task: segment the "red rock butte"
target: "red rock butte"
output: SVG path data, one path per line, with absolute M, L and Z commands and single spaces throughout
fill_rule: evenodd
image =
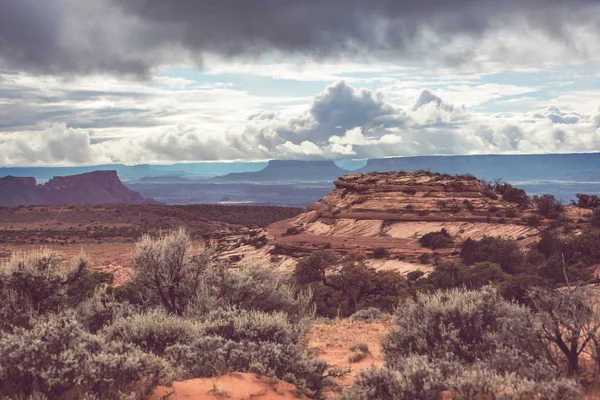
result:
M 116 171 L 109 170 L 105 171 L 97 171 L 76 175 L 57 177 L 51 179 L 43 185 L 37 185 L 34 177 L 16 177 L 8 176 L 0 179 L 0 206 L 43 205 L 103 204 L 156 204 L 157 202 L 151 199 L 146 199 L 136 192 L 129 189 L 121 183 Z

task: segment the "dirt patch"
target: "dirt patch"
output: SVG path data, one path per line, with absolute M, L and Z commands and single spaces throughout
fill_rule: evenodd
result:
M 200 378 L 183 381 L 175 382 L 169 387 L 161 386 L 156 388 L 149 400 L 159 400 L 166 399 L 173 400 L 196 399 L 208 400 L 212 399 L 219 400 L 225 399 L 238 400 L 258 399 L 267 400 L 279 400 L 308 399 L 304 396 L 299 395 L 295 386 L 286 382 L 249 373 L 232 373 L 224 376 L 209 378 Z
M 317 358 L 325 360 L 335 368 L 350 369 L 349 373 L 336 381 L 342 390 L 351 386 L 357 374 L 362 370 L 374 367 L 382 367 L 384 363 L 383 355 L 380 342 L 387 334 L 392 323 L 391 320 L 369 323 L 358 322 L 347 319 L 336 319 L 332 323 L 318 322 L 313 325 L 307 335 L 308 346 Z M 359 362 L 350 362 L 349 358 L 352 353 L 351 348 L 364 343 L 368 346 L 368 355 Z

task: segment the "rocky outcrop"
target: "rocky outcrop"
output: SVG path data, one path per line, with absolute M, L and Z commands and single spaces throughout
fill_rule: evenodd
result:
M 39 205 L 63 205 L 86 204 L 157 204 L 155 200 L 143 198 L 139 193 L 132 191 L 123 185 L 115 171 L 96 171 L 78 175 L 55 177 L 42 185 L 36 184 L 36 179 L 28 177 L 24 178 L 8 176 L 0 179 L 0 206 Z
M 366 255 L 370 264 L 378 268 L 386 268 L 408 271 L 418 269 L 428 270 L 436 256 L 446 260 L 458 259 L 462 242 L 468 238 L 479 239 L 485 236 L 500 236 L 517 240 L 525 246 L 540 237 L 540 229 L 524 223 L 524 218 L 533 212 L 533 205 L 523 206 L 506 201 L 474 176 L 469 175 L 455 176 L 426 172 L 417 173 L 390 172 L 386 173 L 351 174 L 343 176 L 335 181 L 335 188 L 319 202 L 309 205 L 306 212 L 297 217 L 271 224 L 267 229 L 268 244 L 260 249 L 264 260 L 271 254 L 270 260 L 283 268 L 290 266 L 289 258 L 296 259 L 317 249 L 330 249 L 340 253 L 358 253 Z M 449 248 L 428 249 L 421 246 L 419 240 L 423 235 L 445 229 L 453 237 L 454 245 Z M 247 254 L 239 254 L 253 261 L 259 259 L 259 255 L 247 253 L 248 247 L 243 247 Z

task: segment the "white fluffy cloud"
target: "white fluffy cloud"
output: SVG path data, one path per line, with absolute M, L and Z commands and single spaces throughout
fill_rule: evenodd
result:
M 61 164 L 75 164 L 99 162 L 109 162 L 110 158 L 106 156 L 98 146 L 91 144 L 89 134 L 85 130 L 69 128 L 64 124 L 55 124 L 39 132 L 14 135 L 0 143 L 0 164 L 5 165 Z
M 355 88 L 341 80 L 327 87 L 313 98 L 304 111 L 292 116 L 271 111 L 253 114 L 237 127 L 219 133 L 191 124 L 179 124 L 155 127 L 145 132 L 123 138 L 93 141 L 93 131 L 69 128 L 64 124 L 55 124 L 39 132 L 15 133 L 0 141 L 0 164 L 7 165 L 118 162 L 136 163 L 141 162 L 189 160 L 230 160 L 280 158 L 293 159 L 334 159 L 348 157 L 376 157 L 433 154 L 577 152 L 600 151 L 600 115 L 561 111 L 557 106 L 549 106 L 537 112 L 507 116 L 470 113 L 463 105 L 448 103 L 431 91 L 423 90 L 415 99 L 412 107 L 403 108 L 391 103 L 381 92 Z

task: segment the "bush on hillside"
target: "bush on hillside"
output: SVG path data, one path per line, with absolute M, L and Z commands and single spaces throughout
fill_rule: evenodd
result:
M 535 326 L 531 323 L 530 312 L 525 308 L 506 301 L 493 288 L 487 287 L 479 291 L 466 291 L 462 289 L 455 289 L 428 294 L 419 294 L 414 302 L 410 302 L 395 314 L 395 324 L 383 345 L 387 367 L 400 368 L 404 359 L 411 355 L 419 355 L 435 359 L 450 359 L 463 363 L 470 364 L 492 358 L 501 348 L 516 349 L 531 362 L 545 362 L 542 356 L 544 349 L 542 342 L 535 339 Z M 528 332 L 534 335 L 524 335 Z
M 595 208 L 592 214 L 590 221 L 591 225 L 596 228 L 600 228 L 600 207 L 596 207 L 598 208 Z
M 306 394 L 315 396 L 331 384 L 325 373 L 327 366 L 325 362 L 317 361 L 302 347 L 307 327 L 303 324 L 291 323 L 285 313 L 266 313 L 257 311 L 219 310 L 208 314 L 202 323 L 202 335 L 191 341 L 172 345 L 166 349 L 166 353 L 173 364 L 182 366 L 188 377 L 208 377 L 222 374 L 226 371 L 256 372 L 288 381 L 295 384 Z
M 577 195 L 576 193 L 577 200 L 576 205 L 580 208 L 589 209 L 593 209 L 599 207 L 600 207 L 600 198 L 596 195 L 591 195 L 579 193 Z
M 363 257 L 352 254 L 342 258 L 329 251 L 316 251 L 298 263 L 293 274 L 297 283 L 303 287 L 311 287 L 314 291 L 314 300 L 319 315 L 331 317 L 338 316 L 349 316 L 361 308 L 376 307 L 390 312 L 407 293 L 407 284 L 403 276 L 398 271 L 384 270 L 377 270 L 367 265 Z
M 359 310 L 350 316 L 351 320 L 369 323 L 376 321 L 384 319 L 384 314 L 377 308 L 372 307 L 368 308 Z
M 7 330 L 20 326 L 29 326 L 32 318 L 67 309 L 79 303 L 92 296 L 97 288 L 111 281 L 105 274 L 91 271 L 87 260 L 83 257 L 76 258 L 69 269 L 63 266 L 62 258 L 56 254 L 46 251 L 39 252 L 23 253 L 13 255 L 10 260 L 0 267 L 0 295 L 2 299 L 0 306 L 0 329 Z
M 503 271 L 513 274 L 520 271 L 520 267 L 523 262 L 523 255 L 520 250 L 518 245 L 514 240 L 497 237 L 487 236 L 478 241 L 469 238 L 464 241 L 461 249 L 460 256 L 467 265 L 470 265 L 481 262 L 489 262 L 497 264 L 501 266 Z
M 556 219 L 564 209 L 564 205 L 552 195 L 548 194 L 545 194 L 541 196 L 534 196 L 533 200 L 537 207 L 537 209 L 540 215 L 546 218 L 552 219 Z
M 372 254 L 374 258 L 380 259 L 384 258 L 389 257 L 389 252 L 386 248 L 380 247 L 374 249 Z
M 499 186 L 498 185 L 496 191 L 502 194 L 502 199 L 509 202 L 516 203 L 520 206 L 527 206 L 530 202 L 530 198 L 523 189 L 519 189 L 514 187 L 509 184 L 503 184 Z
M 273 342 L 258 342 L 229 340 L 219 336 L 205 336 L 189 344 L 172 346 L 167 350 L 169 358 L 173 364 L 181 366 L 186 372 L 188 377 L 208 377 L 221 375 L 229 371 L 249 371 L 272 377 L 278 378 L 294 384 L 298 387 L 299 391 L 313 398 L 319 398 L 324 390 L 333 385 L 332 379 L 328 378 L 325 372 L 328 366 L 326 362 L 316 360 L 300 346 L 291 346 Z
M 0 392 L 12 398 L 27 398 L 38 392 L 49 398 L 62 398 L 68 393 L 76 392 L 80 394 L 101 395 L 105 398 L 122 398 L 139 389 L 136 385 L 142 378 L 146 380 L 148 390 L 157 384 L 160 376 L 169 370 L 169 366 L 155 357 L 144 353 L 135 347 L 117 342 L 104 342 L 103 338 L 87 332 L 69 315 L 50 318 L 36 323 L 31 330 L 16 328 L 14 333 L 4 334 L 0 339 Z
M 260 267 L 244 268 L 240 270 L 234 270 L 223 268 L 217 266 L 209 269 L 203 284 L 208 287 L 204 292 L 210 291 L 214 301 L 204 301 L 211 306 L 204 307 L 203 314 L 217 306 L 224 308 L 235 307 L 239 309 L 254 310 L 269 312 L 284 312 L 291 318 L 297 320 L 307 317 L 312 317 L 314 313 L 313 294 L 312 289 L 299 290 L 293 285 L 279 277 L 274 276 L 273 272 L 269 269 Z
M 453 238 L 445 228 L 443 228 L 437 232 L 431 232 L 424 235 L 419 239 L 419 243 L 423 246 L 434 250 L 440 248 L 445 248 L 453 246 Z
M 343 393 L 341 400 L 389 400 L 404 399 L 425 400 L 440 399 L 447 373 L 442 366 L 433 365 L 424 357 L 415 356 L 405 359 L 404 363 L 399 370 L 395 370 L 383 368 L 378 370 L 374 368 L 361 371 L 357 376 L 351 389 Z
M 75 315 L 80 324 L 88 331 L 92 333 L 96 333 L 105 327 L 110 325 L 118 318 L 132 313 L 134 309 L 128 302 L 119 302 L 115 300 L 114 296 L 108 294 L 106 290 L 99 290 L 96 294 L 80 304 L 75 309 Z
M 451 363 L 443 363 L 439 362 L 431 363 L 424 357 L 411 357 L 406 360 L 406 366 L 400 371 L 388 369 L 370 369 L 361 371 L 357 376 L 352 387 L 341 395 L 341 400 L 389 400 L 404 399 L 427 400 L 442 399 L 442 391 L 446 391 L 452 399 L 477 399 L 481 398 L 516 399 L 526 399 L 530 398 L 572 400 L 580 399 L 582 394 L 579 385 L 571 379 L 559 378 L 549 378 L 538 381 L 534 381 L 520 377 L 515 374 L 502 374 L 482 366 L 464 369 Z
M 155 239 L 145 234 L 137 244 L 136 251 L 132 261 L 136 274 L 134 282 L 145 290 L 151 304 L 162 305 L 167 312 L 179 315 L 183 315 L 190 301 L 194 299 L 201 287 L 201 282 L 203 275 L 210 263 L 208 253 L 193 253 L 189 235 L 183 228 L 163 235 Z
M 561 378 L 559 369 L 547 357 L 551 349 L 535 320 L 536 316 L 529 309 L 504 300 L 492 289 L 488 287 L 478 291 L 467 291 L 458 289 L 430 294 L 420 294 L 414 302 L 396 312 L 396 323 L 383 345 L 387 368 L 366 370 L 358 375 L 352 388 L 343 394 L 342 398 L 348 400 L 394 400 L 399 398 L 422 399 L 441 399 L 443 390 L 458 398 L 475 398 L 490 396 L 497 398 L 529 398 L 534 397 L 575 399 L 581 396 L 580 389 L 575 381 Z
M 120 341 L 138 346 L 145 351 L 151 353 L 158 355 L 164 355 L 166 348 L 172 345 L 182 343 L 188 343 L 198 337 L 203 335 L 202 327 L 199 323 L 180 317 L 176 315 L 168 314 L 161 309 L 155 309 L 140 313 L 135 313 L 128 316 L 117 319 L 114 323 L 106 328 L 105 333 L 107 340 L 112 341 Z

